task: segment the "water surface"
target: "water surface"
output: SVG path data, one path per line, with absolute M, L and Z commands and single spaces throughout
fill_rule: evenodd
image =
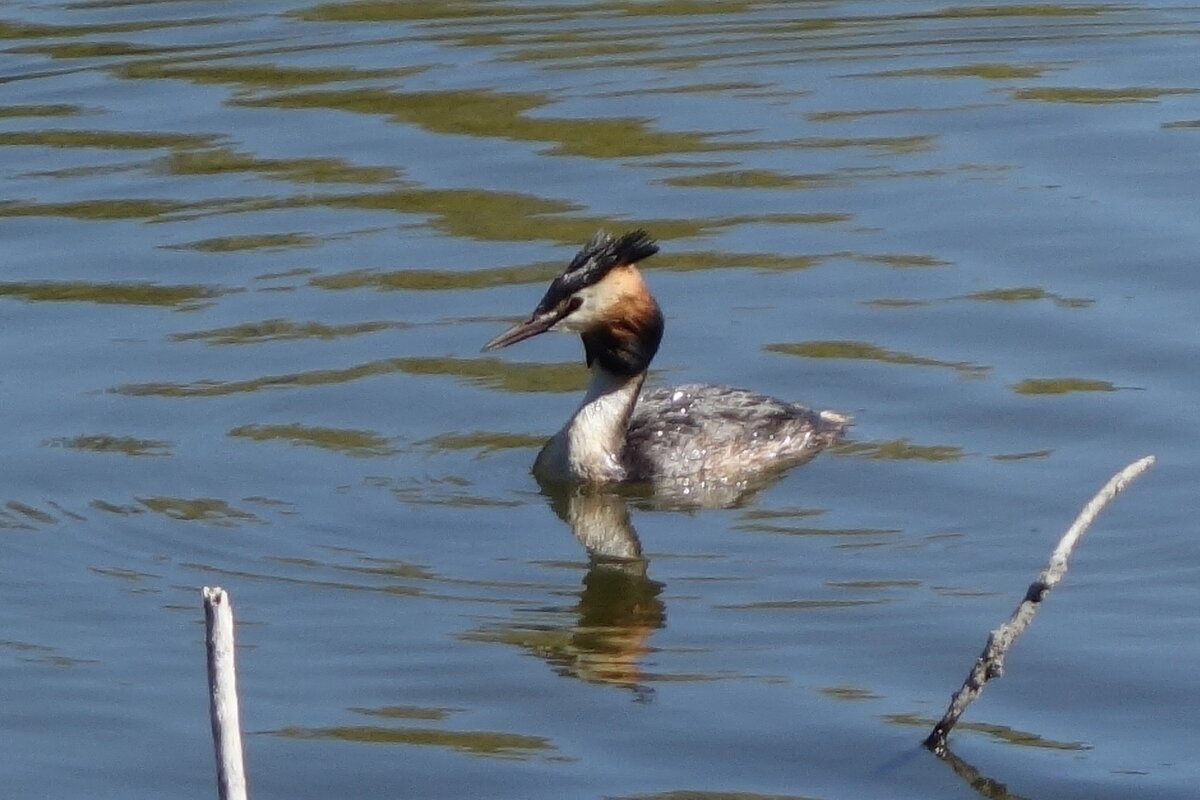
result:
M 220 583 L 234 595 L 251 787 L 258 797 L 597 798 L 1193 798 L 1196 784 L 1198 616 L 1196 341 L 1200 84 L 1192 67 L 1200 14 L 1189 4 L 960 4 L 873 2 L 548 2 L 28 0 L 0 9 L 0 406 L 7 434 L 0 441 L 0 677 L 6 797 L 211 797 L 199 586 Z M 578 341 L 549 335 L 494 356 L 478 347 L 535 304 L 546 283 L 593 231 L 641 226 L 659 238 L 663 252 L 643 265 L 669 319 L 654 381 L 722 381 L 856 415 L 846 445 L 712 510 L 611 493 L 547 497 L 527 471 L 538 446 L 572 409 L 586 380 Z M 1113 471 L 1150 452 L 1160 463 L 1104 514 L 1008 665 L 951 738 L 959 762 L 943 763 L 917 747 L 992 629 L 1008 614 L 1079 507 Z

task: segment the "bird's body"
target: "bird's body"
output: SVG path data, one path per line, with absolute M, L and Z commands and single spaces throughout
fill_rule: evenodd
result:
M 736 480 L 748 473 L 793 464 L 808 459 L 839 437 L 849 420 L 846 416 L 829 411 L 819 412 L 744 389 L 708 384 L 685 384 L 674 387 L 653 389 L 642 393 L 629 424 L 625 457 L 629 480 L 645 481 L 664 479 Z
M 499 348 L 551 329 L 580 333 L 592 378 L 583 403 L 537 455 L 533 469 L 539 480 L 594 483 L 731 484 L 758 473 L 804 462 L 841 436 L 850 418 L 833 411 L 818 411 L 742 389 L 708 384 L 692 384 L 642 391 L 643 381 L 663 334 L 663 315 L 633 263 L 658 251 L 645 232 L 636 231 L 615 239 L 601 232 L 590 240 L 551 287 L 531 317 L 492 340 L 484 349 Z

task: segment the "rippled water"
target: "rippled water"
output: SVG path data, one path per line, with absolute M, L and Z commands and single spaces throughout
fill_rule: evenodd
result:
M 1196 336 L 1200 98 L 1194 65 L 1200 13 L 1193 5 L 607 0 L 603 2 L 33 0 L 0 6 L 0 406 L 6 434 L 0 439 L 0 729 L 7 747 L 1 775 L 6 797 L 203 797 L 213 795 L 198 587 L 221 583 L 235 598 L 250 781 L 256 797 L 595 798 L 1192 798 L 1200 775 L 1193 663 L 1200 657 Z M 648 227 L 664 250 L 644 265 L 669 320 L 654 379 L 722 381 L 855 414 L 852 441 L 724 508 L 684 511 L 616 494 L 545 497 L 527 471 L 537 447 L 573 407 L 585 380 L 577 341 L 546 336 L 494 358 L 478 347 L 532 305 L 581 240 L 598 228 Z M 1007 615 L 1078 508 L 1114 470 L 1149 452 L 1160 462 L 1104 515 L 1077 553 L 1068 576 L 951 741 L 961 762 L 945 764 L 917 747 L 993 627 Z

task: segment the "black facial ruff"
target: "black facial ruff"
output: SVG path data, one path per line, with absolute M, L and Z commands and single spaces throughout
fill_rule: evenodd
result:
M 597 232 L 580 250 L 571 261 L 564 272 L 553 281 L 535 310 L 535 315 L 550 311 L 576 292 L 599 281 L 615 267 L 636 263 L 658 252 L 659 248 L 646 231 L 639 229 L 624 234 L 616 238 L 604 231 Z
M 647 370 L 660 345 L 664 330 L 664 319 L 658 307 L 655 303 L 652 308 L 652 313 L 639 320 L 623 320 L 616 326 L 582 333 L 581 338 L 584 343 L 586 363 L 590 367 L 596 362 L 608 373 L 623 376 L 632 376 Z

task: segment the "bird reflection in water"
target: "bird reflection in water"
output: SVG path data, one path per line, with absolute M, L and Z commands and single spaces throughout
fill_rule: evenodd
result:
M 642 667 L 642 660 L 653 650 L 649 643 L 651 635 L 666 624 L 666 608 L 660 596 L 664 585 L 648 577 L 648 564 L 631 520 L 627 499 L 611 488 L 591 485 L 563 486 L 542 486 L 553 510 L 566 523 L 588 554 L 588 567 L 576 608 L 577 618 L 567 646 L 553 661 L 566 672 L 585 680 L 632 689 L 637 700 L 648 701 L 653 695 Z
M 645 659 L 654 651 L 649 638 L 667 623 L 666 607 L 661 595 L 665 585 L 649 577 L 649 563 L 631 519 L 631 506 L 656 511 L 689 511 L 705 508 L 729 508 L 744 505 L 761 489 L 776 481 L 785 470 L 758 474 L 754 480 L 729 483 L 659 483 L 652 486 L 621 486 L 540 482 L 541 490 L 555 514 L 565 522 L 588 555 L 588 565 L 569 634 L 554 648 L 544 641 L 534 650 L 564 674 L 594 682 L 631 689 L 638 701 L 649 701 L 654 695 L 647 683 L 655 678 L 644 666 Z

